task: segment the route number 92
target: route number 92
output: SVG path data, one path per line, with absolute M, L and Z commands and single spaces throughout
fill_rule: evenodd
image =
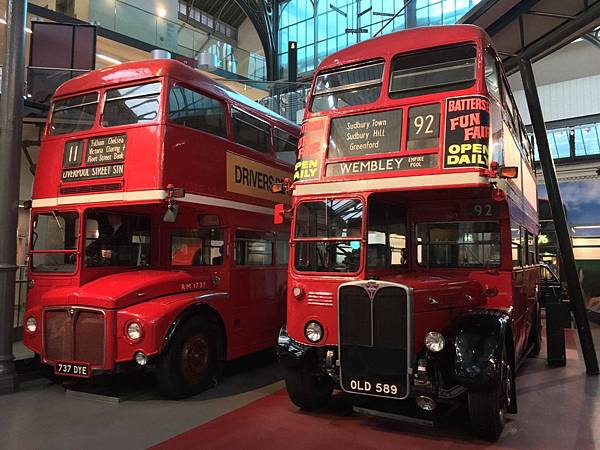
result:
M 469 214 L 473 217 L 493 217 L 497 215 L 498 209 L 497 205 L 487 203 L 483 204 L 471 204 Z

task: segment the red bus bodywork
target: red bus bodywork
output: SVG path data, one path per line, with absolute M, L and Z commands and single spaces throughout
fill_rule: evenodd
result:
M 532 168 L 532 153 L 490 38 L 478 27 L 457 25 L 406 30 L 363 42 L 329 56 L 318 67 L 305 114 L 294 179 L 292 211 L 293 215 L 286 327 L 280 333 L 278 352 L 287 369 L 288 393 L 298 406 L 309 409 L 323 403 L 332 384 L 351 394 L 397 399 L 424 396 L 436 401 L 458 397 L 466 390 L 494 386 L 504 349 L 512 369 L 531 347 L 533 336 L 538 333 L 537 296 L 538 270 L 534 256 L 537 226 L 535 175 Z M 442 78 L 413 95 L 411 82 L 429 83 L 427 77 L 405 81 L 415 67 L 432 57 L 431 72 L 446 69 L 443 52 L 473 52 L 474 81 L 445 86 Z M 387 288 L 398 289 L 404 306 L 388 306 L 376 297 Z M 446 348 L 438 354 L 425 346 L 425 338 L 432 332 L 444 335 Z M 497 69 L 498 93 L 490 93 L 486 81 L 486 65 L 490 62 Z M 381 360 L 405 359 L 405 366 L 375 368 Z M 501 178 L 502 167 L 519 168 L 516 178 Z M 380 92 L 361 104 L 354 99 L 368 97 L 367 87 L 380 86 Z M 510 391 L 509 412 L 516 412 L 513 380 L 509 377 Z M 310 208 L 326 219 L 311 223 L 306 213 Z M 452 264 L 433 260 L 452 254 L 462 255 Z M 346 95 L 340 79 L 356 83 Z M 495 241 L 468 248 L 477 238 Z M 460 353 L 481 351 L 479 361 Z M 487 262 L 474 260 L 473 254 L 492 256 Z M 431 138 L 419 140 L 422 129 L 431 132 Z M 453 69 L 459 71 L 469 64 L 468 57 Z M 454 234 L 462 236 L 453 242 L 444 241 Z M 384 344 L 377 355 L 377 338 Z M 381 69 L 380 79 L 372 74 Z
M 178 61 L 154 60 L 128 63 L 95 71 L 66 82 L 55 93 L 52 110 L 42 142 L 33 193 L 30 288 L 26 316 L 37 323 L 35 331 L 25 331 L 24 343 L 50 365 L 62 361 L 87 364 L 91 373 L 115 370 L 141 352 L 150 362 L 158 361 L 184 321 L 200 315 L 219 341 L 213 357 L 223 362 L 271 346 L 284 316 L 287 256 L 276 243 L 289 241 L 286 229 L 272 225 L 273 204 L 277 199 L 270 191 L 270 185 L 290 175 L 291 163 L 276 158 L 275 133 L 285 133 L 292 141 L 298 137 L 298 127 Z M 135 254 L 125 263 L 111 263 L 112 253 L 91 249 L 102 236 L 102 225 L 110 216 L 121 215 L 111 234 L 126 226 L 130 234 L 124 245 Z M 61 230 L 70 231 L 60 221 L 73 218 L 73 242 L 54 251 L 49 244 L 39 251 L 39 220 L 52 221 L 52 215 Z M 61 113 L 56 105 L 70 105 L 69 99 L 81 99 L 82 106 L 56 126 L 71 127 L 85 116 L 85 100 L 96 97 L 99 102 L 86 130 L 55 133 L 53 118 Z M 261 138 L 265 145 L 257 150 L 241 144 L 234 126 L 233 113 L 257 122 L 266 131 Z M 68 264 L 54 264 L 50 268 L 67 273 L 56 273 L 36 264 L 36 258 L 47 262 L 52 251 L 59 253 L 69 248 Z M 126 328 L 134 321 L 141 326 L 140 339 L 130 339 Z M 249 248 L 258 244 L 264 254 L 261 260 L 249 255 Z M 145 89 L 159 92 L 135 98 Z M 188 114 L 203 105 L 197 116 Z M 184 106 L 174 112 L 179 100 Z M 204 256 L 197 252 L 205 245 Z M 112 98 L 122 98 L 109 106 Z M 169 208 L 171 219 L 164 217 Z

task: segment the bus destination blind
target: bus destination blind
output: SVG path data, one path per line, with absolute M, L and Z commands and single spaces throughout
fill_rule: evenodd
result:
M 394 152 L 400 151 L 401 141 L 402 119 L 402 109 L 336 118 L 331 121 L 328 156 L 330 158 L 340 158 Z

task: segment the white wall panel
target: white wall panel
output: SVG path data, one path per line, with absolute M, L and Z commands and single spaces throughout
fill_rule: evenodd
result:
M 547 122 L 578 117 L 595 114 L 600 114 L 600 75 L 594 75 L 573 80 L 569 80 L 545 85 L 537 87 L 539 94 L 545 121 Z M 531 124 L 524 92 L 523 90 L 516 90 L 514 94 L 516 102 L 524 122 L 527 125 Z

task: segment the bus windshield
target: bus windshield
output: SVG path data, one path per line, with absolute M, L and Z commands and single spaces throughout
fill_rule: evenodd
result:
M 467 222 L 456 222 L 420 223 L 416 224 L 417 249 L 417 261 L 420 265 L 430 267 L 461 268 L 486 267 L 500 267 L 500 227 L 498 222 L 481 222 L 469 221 Z
M 36 215 L 32 223 L 31 266 L 33 272 L 49 272 L 70 273 L 75 271 L 76 265 L 76 255 L 79 232 L 79 214 L 75 212 L 50 212 Z
M 148 267 L 150 263 L 150 216 L 107 211 L 89 210 L 86 212 L 85 233 L 85 262 L 87 267 L 115 266 L 130 267 Z
M 345 272 L 350 273 L 358 271 L 360 259 L 362 216 L 362 202 L 357 199 L 328 199 L 317 201 L 303 202 L 297 208 L 296 213 L 295 236 L 295 266 L 297 271 L 320 272 Z

